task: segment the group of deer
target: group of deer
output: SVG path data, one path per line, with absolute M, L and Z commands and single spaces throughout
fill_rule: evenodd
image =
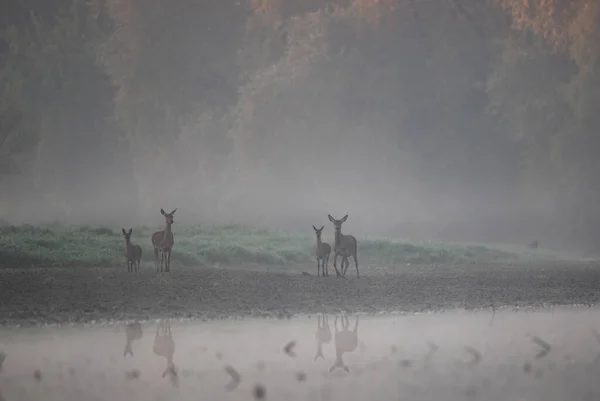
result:
M 359 277 L 359 273 L 357 259 L 357 241 L 355 237 L 351 235 L 345 235 L 341 233 L 342 224 L 348 219 L 347 213 L 342 219 L 338 220 L 328 215 L 329 220 L 333 223 L 335 231 L 334 242 L 334 259 L 333 264 L 337 277 L 344 277 L 350 263 L 348 258 L 352 255 L 356 268 L 357 278 Z M 332 247 L 327 243 L 322 241 L 321 237 L 324 226 L 318 229 L 313 225 L 313 228 L 316 234 L 316 243 L 317 277 L 320 273 L 324 277 L 328 276 L 328 271 L 327 266 Z M 342 259 L 340 271 L 337 268 L 337 259 L 340 255 Z
M 152 235 L 151 240 L 154 250 L 157 266 L 157 272 L 162 272 L 164 264 L 164 272 L 170 272 L 171 251 L 174 244 L 174 238 L 171 227 L 174 222 L 174 214 L 177 209 L 167 214 L 162 208 L 160 211 L 165 219 L 165 229 L 156 232 Z M 126 231 L 123 227 L 122 230 L 125 240 L 125 254 L 128 272 L 139 271 L 142 252 L 141 246 L 131 243 L 132 228 Z M 159 253 L 160 255 L 160 263 L 159 260 Z

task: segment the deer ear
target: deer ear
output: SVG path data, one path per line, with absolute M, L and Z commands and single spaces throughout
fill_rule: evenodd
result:
M 125 236 L 127 234 L 124 228 L 122 228 L 122 231 Z
M 177 208 L 176 208 L 169 214 L 172 215 L 177 211 Z
M 313 224 L 312 226 L 315 231 L 319 231 L 318 230 Z
M 328 213 L 328 217 L 331 222 L 335 222 L 335 219 L 329 214 Z
M 348 214 L 347 214 L 340 220 L 343 222 L 345 222 L 347 220 L 348 216 Z
M 129 235 L 133 234 L 132 233 L 132 228 L 130 228 L 129 231 Z
M 324 229 L 324 225 L 318 230 L 321 231 Z
M 349 368 L 346 366 L 344 366 L 344 370 L 347 372 L 350 372 Z
M 166 214 L 164 210 L 164 209 L 161 208 L 160 211 L 162 215 L 165 215 Z

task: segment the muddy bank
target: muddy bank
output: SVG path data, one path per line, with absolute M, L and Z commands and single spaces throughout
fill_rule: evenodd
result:
M 285 317 L 296 314 L 315 313 L 402 311 L 408 312 L 460 308 L 485 308 L 507 306 L 529 306 L 583 304 L 600 304 L 600 268 L 590 263 L 554 263 L 542 265 L 485 265 L 418 267 L 404 267 L 392 275 L 342 279 L 249 271 L 217 269 L 187 269 L 160 275 L 150 269 L 130 275 L 113 269 L 52 269 L 0 270 L 0 325 L 31 325 L 112 320 L 145 319 L 161 316 L 213 319 L 234 316 L 256 317 L 265 316 Z

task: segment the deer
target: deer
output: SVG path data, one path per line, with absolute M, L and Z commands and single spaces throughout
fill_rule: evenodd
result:
M 353 331 L 349 331 L 349 320 L 347 316 L 342 316 L 341 320 L 342 327 L 342 331 L 338 331 L 337 320 L 337 314 L 334 322 L 335 334 L 335 340 L 336 358 L 334 363 L 329 370 L 330 373 L 337 369 L 342 369 L 347 372 L 351 371 L 344 363 L 342 358 L 344 353 L 352 352 L 358 347 L 358 329 L 359 319 L 357 314 L 355 324 Z
M 327 316 L 323 315 L 324 316 L 318 316 L 317 326 L 317 330 L 315 334 L 315 337 L 317 345 L 317 351 L 314 361 L 316 361 L 318 357 L 324 359 L 322 347 L 323 344 L 330 343 L 332 339 L 332 335 Z
M 327 267 L 328 261 L 331 251 L 331 246 L 326 242 L 322 242 L 321 236 L 324 226 L 318 229 L 313 225 L 314 230 L 316 235 L 316 244 L 315 251 L 317 262 L 317 276 L 319 276 L 320 269 L 323 277 L 328 276 L 328 272 Z
M 345 277 L 347 269 L 350 263 L 348 259 L 351 255 L 353 257 L 356 269 L 357 277 L 359 279 L 359 274 L 357 258 L 357 241 L 355 237 L 351 235 L 345 235 L 341 233 L 342 224 L 348 219 L 348 213 L 342 219 L 338 220 L 329 215 L 328 216 L 329 220 L 334 224 L 335 231 L 334 244 L 334 260 L 333 264 L 337 277 L 341 276 Z M 341 275 L 337 268 L 337 261 L 338 256 L 342 257 L 341 269 L 342 273 Z M 345 263 L 345 269 L 344 266 L 344 261 Z
M 135 340 L 140 340 L 143 336 L 142 325 L 138 322 L 134 323 L 130 323 L 125 327 L 126 339 L 126 343 L 124 351 L 124 357 L 129 353 L 133 358 L 132 342 Z
M 173 356 L 175 349 L 175 344 L 172 338 L 170 322 L 170 318 L 165 320 L 161 319 L 157 326 L 153 347 L 153 352 L 158 356 L 166 358 L 167 364 L 166 370 L 163 372 L 162 377 L 166 377 L 169 373 L 172 377 L 177 375 L 175 366 L 173 362 Z
M 170 265 L 171 251 L 174 244 L 174 238 L 171 227 L 174 222 L 174 214 L 177 210 L 177 208 L 168 214 L 161 208 L 160 212 L 165 217 L 165 229 L 154 233 L 151 238 L 157 263 L 157 272 L 163 272 L 163 262 L 165 267 L 165 272 L 170 272 Z M 159 262 L 159 252 L 161 256 L 160 263 Z
M 127 268 L 128 272 L 139 271 L 140 266 L 140 262 L 142 254 L 142 250 L 140 246 L 135 244 L 131 243 L 132 228 L 127 231 L 122 227 L 122 232 L 125 239 L 125 255 L 127 264 Z

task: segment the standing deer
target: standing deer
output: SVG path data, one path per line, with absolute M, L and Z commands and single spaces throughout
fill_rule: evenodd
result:
M 129 353 L 133 358 L 132 342 L 135 340 L 140 340 L 143 336 L 142 325 L 138 322 L 134 323 L 131 323 L 127 325 L 125 329 L 126 335 L 126 343 L 124 351 L 124 357 Z
M 317 276 L 319 276 L 319 270 L 321 270 L 323 277 L 328 276 L 327 266 L 329 257 L 331 252 L 331 247 L 327 242 L 322 242 L 321 237 L 322 231 L 325 227 L 323 225 L 319 230 L 313 225 L 314 230 L 316 235 L 316 246 L 315 251 L 317 262 Z
M 339 278 L 340 274 L 337 268 L 337 259 L 338 255 L 342 257 L 342 261 L 341 266 L 342 276 L 345 276 L 349 263 L 349 256 L 353 257 L 355 263 L 357 278 L 359 278 L 359 274 L 357 258 L 357 241 L 355 237 L 351 235 L 342 235 L 341 230 L 342 224 L 347 220 L 348 216 L 347 213 L 341 220 L 337 220 L 330 215 L 328 215 L 329 220 L 334 224 L 335 231 L 334 244 L 334 260 L 333 264 L 337 275 Z M 344 261 L 345 263 L 345 269 L 344 266 Z
M 153 352 L 157 355 L 166 358 L 167 362 L 167 366 L 162 375 L 163 379 L 168 374 L 172 376 L 176 376 L 176 370 L 173 361 L 173 356 L 175 349 L 175 345 L 171 333 L 170 319 L 163 320 L 161 319 L 158 324 L 153 345 Z
M 342 331 L 339 331 L 337 325 L 337 315 L 334 322 L 335 332 L 335 338 L 336 360 L 330 369 L 330 373 L 339 368 L 349 372 L 349 368 L 344 363 L 342 357 L 344 353 L 352 352 L 357 348 L 358 342 L 358 329 L 359 319 L 357 314 L 353 332 L 349 330 L 349 320 L 347 316 L 342 316 Z
M 317 352 L 314 361 L 316 361 L 318 357 L 324 358 L 323 354 L 322 345 L 326 343 L 330 343 L 332 339 L 332 335 L 328 321 L 328 317 L 325 315 L 321 316 L 318 316 L 317 329 L 315 336 L 316 341 L 317 345 Z
M 174 244 L 174 238 L 171 227 L 174 222 L 174 214 L 177 209 L 174 209 L 171 213 L 167 213 L 161 208 L 160 212 L 165 217 L 165 229 L 154 233 L 151 238 L 157 263 L 157 272 L 162 272 L 163 268 L 163 261 L 165 268 L 165 272 L 170 272 L 170 265 L 171 251 Z M 160 263 L 159 262 L 159 252 L 161 256 Z
M 142 255 L 142 250 L 140 246 L 132 243 L 131 242 L 132 229 L 130 228 L 128 232 L 122 227 L 122 231 L 125 239 L 125 255 L 127 264 L 127 268 L 128 272 L 139 271 L 141 257 Z

